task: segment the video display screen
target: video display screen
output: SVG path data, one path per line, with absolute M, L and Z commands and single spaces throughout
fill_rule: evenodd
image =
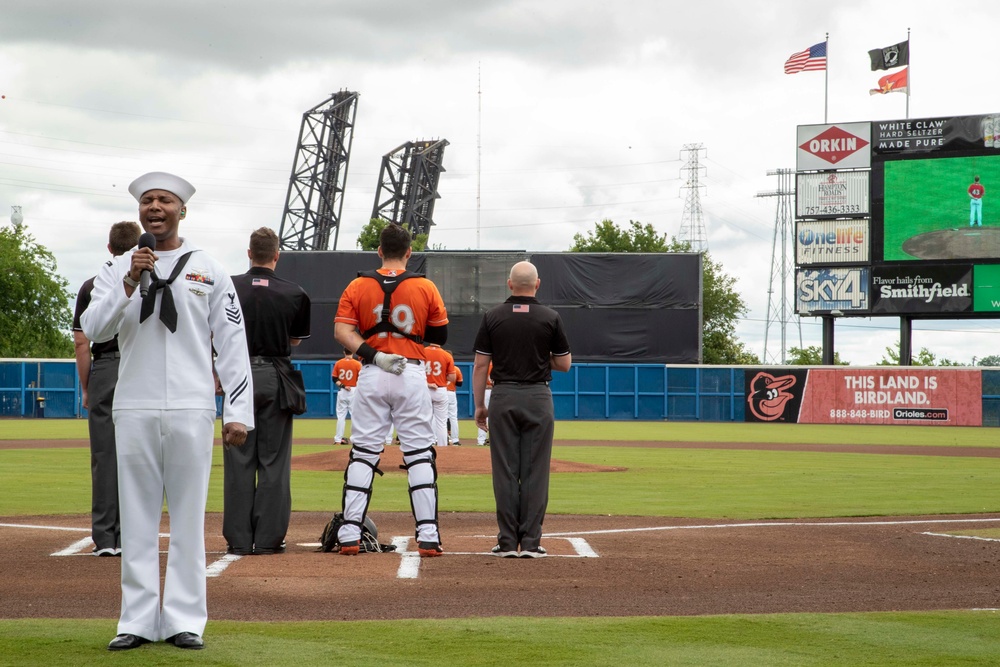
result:
M 973 259 L 1000 259 L 1000 149 L 995 154 L 891 160 L 882 161 L 882 261 L 931 261 Z

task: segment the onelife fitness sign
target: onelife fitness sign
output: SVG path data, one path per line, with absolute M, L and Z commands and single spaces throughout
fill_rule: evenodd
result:
M 797 132 L 796 171 L 802 171 L 840 169 L 869 168 L 871 164 L 871 123 L 845 123 L 843 124 L 798 126 Z

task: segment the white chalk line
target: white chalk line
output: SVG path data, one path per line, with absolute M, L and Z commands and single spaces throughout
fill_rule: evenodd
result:
M 939 524 L 959 524 L 993 522 L 1000 522 L 1000 518 L 980 518 L 976 519 L 932 519 L 910 520 L 876 521 L 797 521 L 753 522 L 718 524 L 657 526 L 636 528 L 609 529 L 585 531 L 569 531 L 554 533 L 545 533 L 543 537 L 560 537 L 584 535 L 615 534 L 641 532 L 680 530 L 695 530 L 737 528 L 811 527 L 881 526 L 904 525 Z M 475 537 L 490 537 L 485 535 Z
M 91 532 L 92 528 L 78 528 L 68 527 L 46 526 L 39 525 L 19 524 L 0 523 L 0 527 L 18 528 L 37 529 L 61 531 L 84 532 Z
M 49 555 L 55 557 L 93 556 L 91 549 L 94 545 L 90 536 L 75 542 L 64 549 L 55 552 Z M 211 563 L 206 566 L 206 577 L 217 577 L 232 563 L 239 560 L 241 556 L 233 554 L 224 554 L 222 558 Z M 79 532 L 91 532 L 90 528 L 73 528 L 67 527 L 0 523 L 0 527 Z M 170 533 L 160 533 L 159 538 L 170 538 Z M 160 550 L 161 554 L 168 553 Z M 210 553 L 220 553 L 218 552 L 206 552 Z
M 221 558 L 206 566 L 206 577 L 212 578 L 220 576 L 228 567 L 232 563 L 240 560 L 242 556 L 234 554 L 226 554 Z
M 967 539 L 994 542 L 1000 542 L 1000 538 L 991 538 L 978 536 L 958 535 L 944 533 L 926 532 L 922 532 L 921 535 L 959 539 Z
M 409 536 L 398 536 L 392 538 L 392 543 L 396 548 L 396 552 L 400 554 L 401 559 L 397 572 L 397 578 L 402 579 L 414 579 L 418 578 L 420 565 L 420 557 L 418 552 L 411 552 L 407 550 L 410 540 Z

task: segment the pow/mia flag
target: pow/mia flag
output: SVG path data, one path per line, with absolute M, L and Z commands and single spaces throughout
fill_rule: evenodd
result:
M 868 52 L 871 60 L 871 71 L 886 70 L 908 65 L 909 48 L 908 47 L 908 40 L 888 47 L 880 49 L 873 49 Z

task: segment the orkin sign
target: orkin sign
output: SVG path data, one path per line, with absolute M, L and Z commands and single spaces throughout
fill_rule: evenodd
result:
M 797 171 L 860 168 L 870 168 L 870 155 L 871 123 L 847 123 L 845 124 L 798 126 L 797 131 L 797 154 L 796 167 Z

